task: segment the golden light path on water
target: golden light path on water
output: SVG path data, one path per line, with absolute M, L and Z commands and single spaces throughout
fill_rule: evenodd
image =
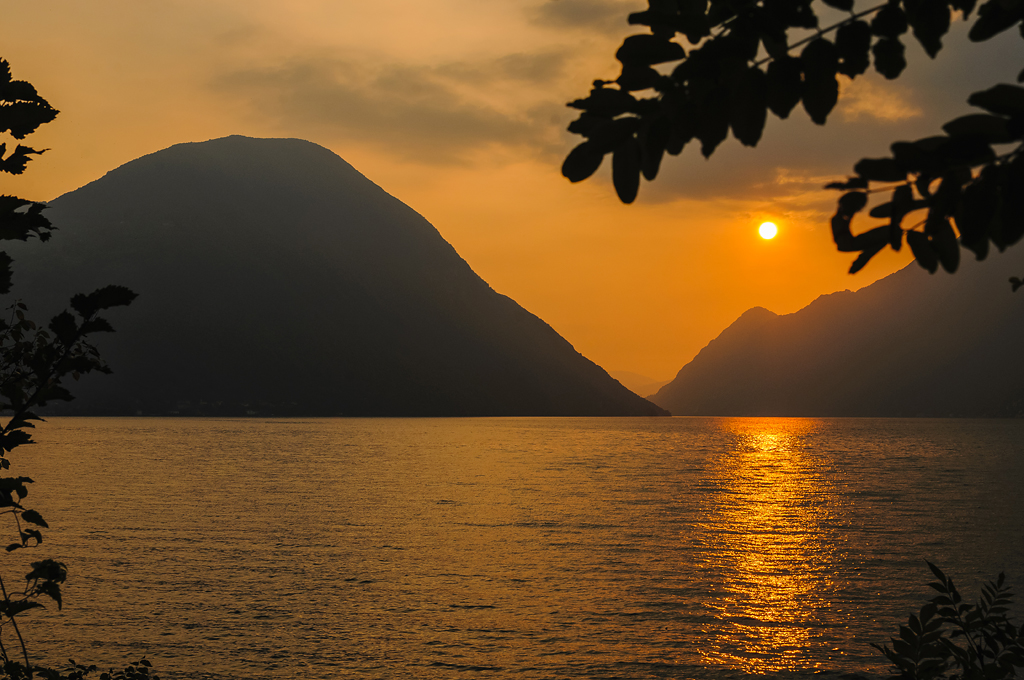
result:
M 709 664 L 738 668 L 753 674 L 766 674 L 807 668 L 806 650 L 812 646 L 812 614 L 832 607 L 827 595 L 835 590 L 830 580 L 836 566 L 834 551 L 837 538 L 829 529 L 837 499 L 826 481 L 804 462 L 805 437 L 814 427 L 815 421 L 790 419 L 735 419 L 724 424 L 735 437 L 735 450 L 716 458 L 715 469 L 724 486 L 706 516 L 708 559 L 717 563 L 712 567 L 723 575 L 724 596 L 718 602 L 720 616 L 738 629 L 735 637 L 746 641 L 745 645 L 706 646 L 701 652 Z

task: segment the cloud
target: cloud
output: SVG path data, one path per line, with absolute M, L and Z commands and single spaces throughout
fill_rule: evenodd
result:
M 853 80 L 842 78 L 840 81 L 841 95 L 838 109 L 844 120 L 853 121 L 863 118 L 873 118 L 879 121 L 892 122 L 922 117 L 924 110 L 909 99 L 910 92 L 907 87 L 898 88 L 894 85 L 867 78 L 860 78 Z
M 467 84 L 480 85 L 492 85 L 504 82 L 537 86 L 546 85 L 554 81 L 563 74 L 567 55 L 565 51 L 550 50 L 538 53 L 517 53 L 507 55 L 483 62 L 473 62 L 463 61 L 444 64 L 433 69 L 435 75 Z
M 276 66 L 240 68 L 220 75 L 211 82 L 211 87 L 282 129 L 301 133 L 311 129 L 365 140 L 405 159 L 444 164 L 461 163 L 471 152 L 491 146 L 524 147 L 534 153 L 551 154 L 559 142 L 557 130 L 565 122 L 553 120 L 556 103 L 537 93 L 540 87 L 561 76 L 565 55 L 557 50 L 531 54 L 517 53 L 479 62 L 459 61 L 440 65 L 382 64 L 366 59 L 316 55 L 292 59 Z
M 644 3 L 633 0 L 548 0 L 527 10 L 527 18 L 535 25 L 556 29 L 582 30 L 617 35 L 625 33 L 629 26 L 627 20 L 629 13 L 644 10 Z

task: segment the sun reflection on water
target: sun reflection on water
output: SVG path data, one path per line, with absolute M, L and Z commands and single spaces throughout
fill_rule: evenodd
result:
M 733 436 L 731 451 L 724 451 L 707 473 L 717 492 L 708 494 L 704 520 L 697 533 L 706 549 L 701 557 L 705 569 L 714 574 L 720 590 L 706 603 L 729 634 L 708 638 L 715 641 L 700 652 L 709 665 L 722 665 L 757 674 L 821 667 L 807 659 L 822 657 L 807 651 L 818 643 L 816 631 L 820 631 L 819 614 L 830 609 L 837 562 L 836 546 L 842 544 L 835 531 L 838 498 L 827 476 L 807 459 L 814 455 L 807 441 L 817 428 L 816 420 L 746 419 L 723 422 L 723 428 Z

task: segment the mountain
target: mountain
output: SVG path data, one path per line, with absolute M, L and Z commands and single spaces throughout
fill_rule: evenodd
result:
M 79 397 L 60 412 L 80 414 L 455 416 L 514 415 L 664 415 L 661 409 L 629 392 L 537 317 L 489 287 L 426 220 L 325 148 L 297 139 L 255 139 L 236 136 L 200 143 L 180 144 L 125 164 L 98 180 L 51 202 L 47 215 L 59 230 L 48 244 L 11 249 L 16 262 L 13 294 L 25 297 L 36 319 L 60 310 L 71 295 L 116 282 L 140 293 L 131 307 L 108 314 L 118 332 L 96 340 L 115 374 L 89 376 L 71 389 Z
M 636 394 L 642 396 L 651 395 L 670 381 L 666 380 L 657 380 L 644 375 L 626 371 L 609 371 L 609 374 L 623 385 Z
M 902 270 L 856 292 L 846 291 L 820 297 L 794 314 L 778 315 L 760 307 L 748 310 L 680 370 L 675 379 L 650 398 L 676 415 L 783 416 L 1024 416 L 1024 293 L 1012 293 L 1007 278 L 1024 274 L 1024 247 L 1018 246 L 1001 255 L 994 253 L 985 262 L 963 261 L 956 275 L 930 274 L 913 263 Z

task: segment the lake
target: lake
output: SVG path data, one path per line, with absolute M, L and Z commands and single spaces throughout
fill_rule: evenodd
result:
M 35 478 L 27 503 L 50 522 L 43 546 L 5 556 L 4 581 L 21 581 L 20 562 L 52 556 L 68 564 L 64 611 L 30 612 L 20 619 L 34 657 L 58 664 L 69 658 L 110 668 L 146 654 L 163 678 L 665 678 L 836 677 L 844 673 L 885 674 L 888 664 L 868 643 L 885 641 L 928 596 L 926 558 L 942 566 L 972 602 L 981 583 L 1005 569 L 1012 584 L 1024 576 L 1024 422 L 1004 420 L 661 418 L 324 419 L 320 420 L 53 419 L 37 429 L 38 445 L 13 451 L 11 473 Z

